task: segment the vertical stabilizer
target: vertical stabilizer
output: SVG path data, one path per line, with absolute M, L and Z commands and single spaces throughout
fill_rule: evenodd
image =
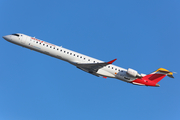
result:
M 172 78 L 175 78 L 173 76 L 173 72 L 170 72 L 169 70 L 162 68 L 157 69 L 155 72 L 154 72 L 150 74 L 145 76 L 145 78 L 154 82 L 157 83 L 161 80 L 166 76 L 168 76 Z

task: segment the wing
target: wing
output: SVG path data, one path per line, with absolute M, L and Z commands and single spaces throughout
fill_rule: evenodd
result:
M 80 64 L 78 63 L 74 64 L 76 67 L 80 69 L 90 73 L 96 75 L 95 73 L 101 68 L 109 64 L 111 64 L 118 59 L 114 59 L 114 60 L 108 62 L 98 63 L 94 63 Z

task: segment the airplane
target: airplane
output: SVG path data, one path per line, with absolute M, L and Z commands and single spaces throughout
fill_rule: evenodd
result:
M 150 86 L 157 87 L 161 86 L 157 83 L 161 80 L 166 76 L 168 76 L 174 79 L 173 74 L 175 72 L 172 72 L 166 69 L 162 68 L 160 68 L 153 72 L 149 74 L 139 74 L 137 71 L 130 68 L 126 69 L 113 65 L 112 63 L 118 59 L 115 59 L 108 62 L 105 62 L 73 51 L 62 47 L 63 46 L 58 46 L 33 37 L 31 37 L 27 35 L 19 33 L 15 33 L 17 34 L 14 34 L 3 36 L 4 39 L 10 42 L 29 49 L 48 55 L 65 61 L 71 64 L 84 71 L 96 76 L 106 78 L 113 78 L 124 81 L 124 82 L 131 83 L 135 85 Z

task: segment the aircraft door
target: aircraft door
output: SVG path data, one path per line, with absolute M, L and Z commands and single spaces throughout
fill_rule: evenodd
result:
M 28 36 L 22 35 L 21 34 L 20 39 L 21 43 L 25 44 L 27 37 Z

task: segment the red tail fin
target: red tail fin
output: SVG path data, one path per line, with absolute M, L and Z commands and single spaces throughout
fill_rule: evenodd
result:
M 140 78 L 136 79 L 133 81 L 131 82 L 134 84 L 142 85 L 151 86 L 158 86 L 156 87 L 160 86 L 158 83 L 159 81 L 163 79 L 166 75 L 172 78 L 175 78 L 173 76 L 173 72 L 171 72 L 163 68 L 160 68 L 158 69 L 154 72 L 150 74 L 144 76 Z
M 154 82 L 155 83 L 157 83 L 165 77 L 167 75 L 163 74 L 156 73 L 154 74 L 150 74 L 143 77 L 143 78 Z
M 170 72 L 169 70 L 162 68 L 157 69 L 155 72 L 154 72 L 150 74 L 143 77 L 143 79 L 149 80 L 156 84 L 156 86 L 159 86 L 159 84 L 157 84 L 159 81 L 163 79 L 166 75 L 172 78 L 175 78 L 173 76 L 173 72 Z

